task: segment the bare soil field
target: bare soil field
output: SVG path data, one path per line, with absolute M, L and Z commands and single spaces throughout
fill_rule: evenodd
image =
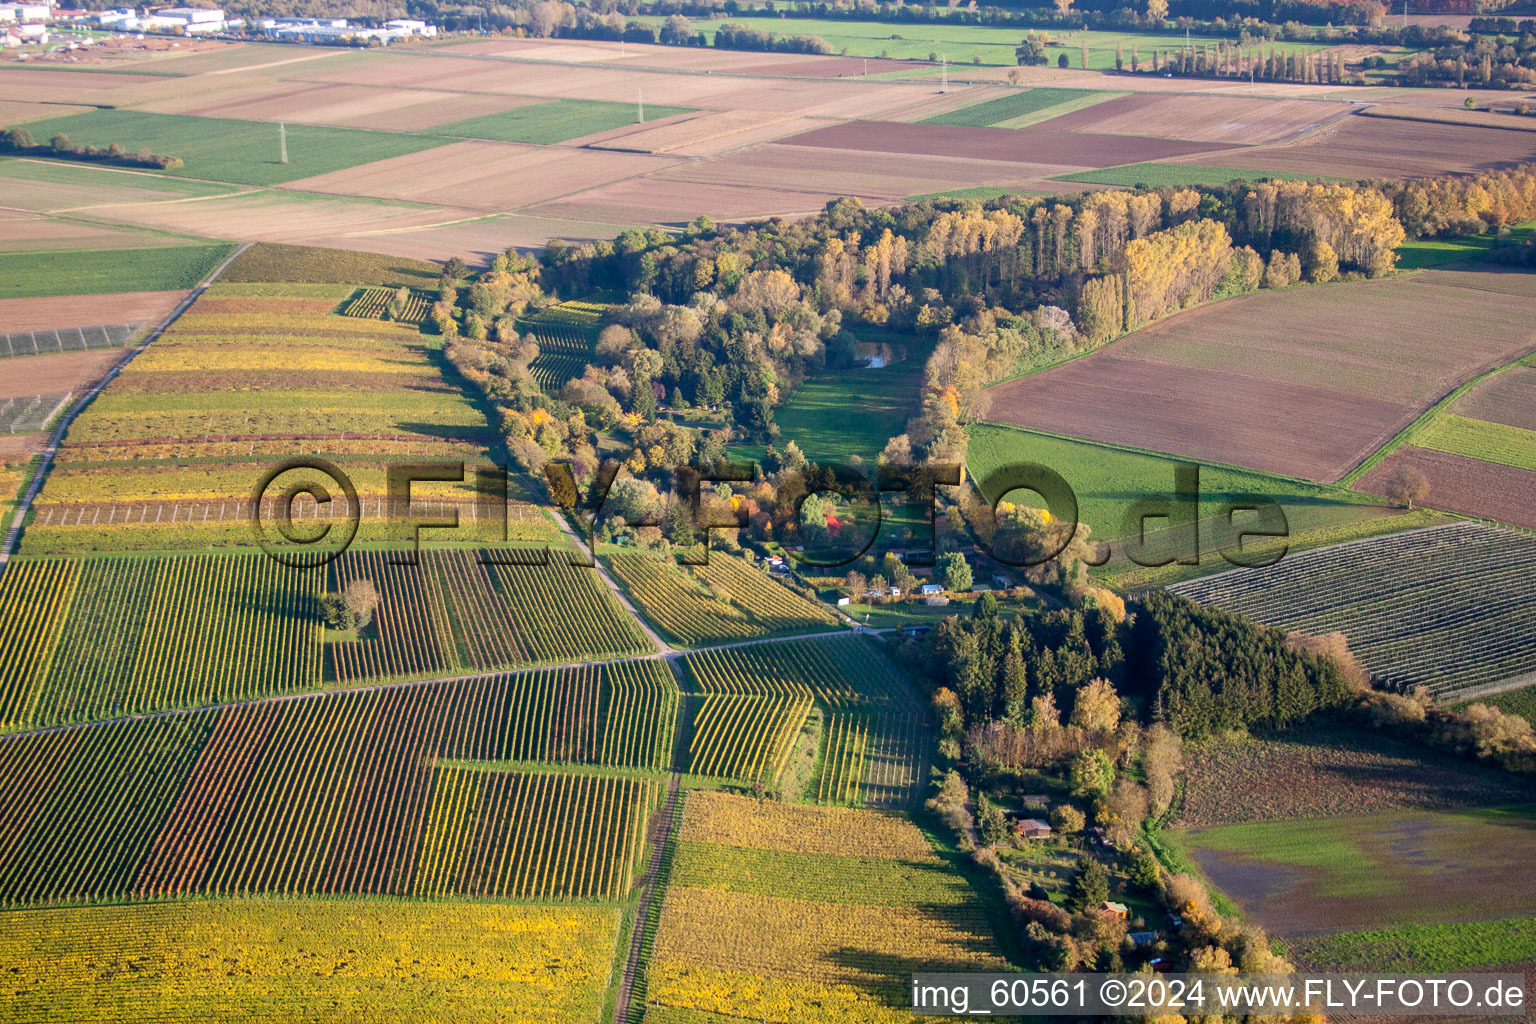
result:
M 1447 808 L 1518 802 L 1529 795 L 1516 776 L 1417 748 L 1412 748 L 1368 731 L 1319 727 L 1294 730 L 1268 738 L 1253 737 L 1199 746 L 1186 751 L 1186 791 L 1177 822 L 1184 827 L 1199 827 L 1261 821 L 1307 820 L 1399 809 Z
M 503 210 L 548 201 L 586 189 L 659 170 L 676 164 L 678 160 L 659 156 L 481 141 L 466 141 L 294 182 L 291 186 L 296 189 L 434 203 L 483 210 Z
M 813 120 L 784 113 L 744 111 L 713 111 L 690 115 L 680 115 L 662 122 L 632 125 L 572 140 L 569 144 L 591 148 L 691 155 L 705 155 L 801 132 L 817 125 Z
M 1028 130 L 1067 130 L 1158 137 L 1192 141 L 1254 144 L 1282 141 L 1349 114 L 1351 106 L 1311 100 L 1272 100 L 1222 96 L 1168 96 L 1140 92 L 1039 123 Z
M 121 349 L 13 357 L 0 364 L 5 372 L 0 375 L 0 400 L 18 396 L 79 391 L 93 383 L 124 354 Z
M 349 197 L 298 193 L 290 190 L 264 190 L 183 202 L 98 207 L 92 210 L 92 216 L 124 223 L 189 232 L 207 237 L 251 241 L 301 241 L 320 234 L 350 233 L 442 223 L 477 216 L 477 210 L 404 204 Z
M 48 435 L 40 432 L 17 434 L 0 434 L 0 466 L 22 464 L 45 447 Z
M 0 124 L 8 126 L 18 125 L 26 122 L 70 115 L 87 111 L 95 108 L 83 105 L 78 106 L 53 103 L 48 104 L 16 100 L 0 97 Z
M 1465 126 L 1357 116 L 1342 119 L 1297 142 L 1240 149 L 1224 154 L 1219 162 L 1224 166 L 1345 177 L 1402 177 L 1494 169 L 1536 159 L 1536 140 L 1529 133 Z M 1172 161 L 1183 163 L 1212 162 L 1185 158 Z
M 1465 417 L 1498 423 L 1530 430 L 1536 430 L 1536 367 L 1516 366 L 1491 377 L 1458 399 L 1450 411 Z
M 604 63 L 669 70 L 693 70 L 720 73 L 774 76 L 835 78 L 861 76 L 867 63 L 861 58 L 798 54 L 778 54 L 637 44 L 620 44 L 607 41 L 507 39 L 469 42 L 438 48 L 441 52 L 487 54 L 557 62 Z M 870 58 L 867 62 L 868 74 L 905 70 L 916 66 L 910 62 Z
M 324 236 L 309 240 L 309 244 L 335 248 L 381 253 L 420 260 L 444 260 L 457 256 L 469 262 L 487 262 L 495 255 L 513 247 L 525 250 L 541 249 L 550 238 L 577 241 L 614 238 L 625 229 L 646 226 L 644 221 L 616 223 L 511 214 L 504 214 L 455 224 L 409 229 L 373 232 L 367 235 Z
M 656 177 L 626 179 L 584 191 L 554 202 L 528 207 L 524 212 L 538 216 L 569 220 L 594 219 L 607 221 L 684 224 L 704 213 L 717 220 L 740 220 L 775 215 L 789 216 L 817 212 L 841 193 L 740 184 L 707 184 Z
M 57 328 L 143 322 L 158 322 L 171 312 L 187 293 L 180 291 L 167 291 L 9 299 L 0 300 L 0 332 L 30 331 Z
M 1381 493 L 1392 475 L 1402 466 L 1417 469 L 1428 479 L 1430 488 L 1425 502 L 1428 506 L 1498 521 L 1536 530 L 1536 473 L 1512 467 L 1406 445 L 1391 454 L 1354 484 L 1352 489 L 1364 493 Z
M 164 80 L 159 77 L 137 76 L 128 77 L 112 74 L 32 68 L 20 69 L 6 68 L 0 70 L 0 95 L 8 100 L 29 102 L 83 99 L 89 103 L 99 102 L 90 96 L 94 93 L 121 89 L 128 85 Z
M 1439 271 L 1408 278 L 1256 293 L 1190 310 L 1155 324 L 1095 354 L 993 387 L 989 417 L 1035 429 L 1233 464 L 1319 481 L 1337 480 L 1411 422 L 1434 401 L 1467 380 L 1536 348 L 1536 297 L 1477 289 L 1478 272 Z M 1442 325 L 1458 323 L 1457 341 L 1449 344 Z
M 1361 109 L 1357 112 L 1363 116 L 1494 128 L 1515 131 L 1536 132 L 1536 118 L 1479 110 L 1469 110 L 1462 108 L 1394 104 L 1369 106 Z
M 834 117 L 869 117 L 914 102 L 932 92 L 927 85 L 883 82 L 798 80 L 790 78 L 759 81 L 723 75 L 677 74 L 601 66 L 574 66 L 515 60 L 503 61 L 402 52 L 344 66 L 307 70 L 291 77 L 344 84 L 429 88 L 456 92 L 633 102 L 642 89 L 647 103 L 725 110 L 751 110 Z
M 500 112 L 540 101 L 526 97 L 476 95 L 420 89 L 405 90 L 366 86 L 297 84 L 284 82 L 259 82 L 233 91 L 213 94 L 196 94 L 145 105 L 144 109 L 160 112 L 271 121 L 281 121 L 399 131 L 426 129 L 457 120 Z
M 961 187 L 991 184 L 1025 187 L 1024 182 L 1083 169 L 1079 165 L 1035 164 L 945 156 L 895 155 L 877 162 L 861 151 L 779 144 L 752 147 L 705 161 L 683 164 L 655 177 L 719 185 L 754 185 L 892 199 Z M 1082 191 L 1082 185 L 1066 185 L 1072 191 Z
M 52 218 L 39 215 L 0 210 L 0 252 L 41 251 L 61 249 L 142 247 L 185 244 L 186 239 L 162 234 Z
M 864 121 L 822 128 L 785 141 L 786 145 L 912 155 L 953 156 L 1034 164 L 1050 164 L 1097 168 L 1236 148 L 1223 143 L 1194 143 L 1172 140 L 1040 130 L 1020 130 Z

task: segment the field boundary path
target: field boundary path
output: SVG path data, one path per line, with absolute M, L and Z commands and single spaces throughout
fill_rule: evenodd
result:
M 0 554 L 0 577 L 4 573 L 31 507 L 45 480 L 66 432 L 76 418 L 131 360 L 143 351 L 179 318 L 214 282 L 224 270 L 252 244 L 248 242 L 240 245 L 223 261 L 135 346 L 127 351 L 64 415 L 52 433 L 24 494 L 15 506 Z
M 674 855 L 679 824 L 677 811 L 681 800 L 681 771 L 690 745 L 693 720 L 692 695 L 684 690 L 680 692 L 667 792 L 662 808 L 652 819 L 648 829 L 650 851 L 626 956 L 622 966 L 614 1014 L 614 1024 L 641 1024 L 645 1013 L 646 977 L 660 915 L 660 902 L 664 897 Z
M 592 566 L 597 571 L 619 603 L 633 618 L 642 631 L 648 636 L 657 649 L 663 656 L 670 657 L 676 656 L 679 652 L 660 636 L 630 600 L 594 552 L 588 549 L 592 562 Z M 556 511 L 551 511 L 551 515 L 560 529 L 579 551 L 586 546 L 563 515 Z

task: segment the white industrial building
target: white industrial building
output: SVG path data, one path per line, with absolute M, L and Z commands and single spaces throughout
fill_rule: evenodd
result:
M 51 20 L 51 9 L 48 4 L 30 3 L 0 3 L 0 24 L 40 24 Z
M 345 19 L 311 18 L 276 18 L 257 21 L 257 29 L 263 34 L 285 41 L 332 43 L 365 40 L 377 40 L 383 44 L 412 37 L 428 37 L 437 35 L 437 27 L 418 20 L 400 19 L 387 22 L 381 29 L 352 25 Z
M 187 34 L 217 33 L 225 28 L 225 17 L 222 9 L 214 8 L 173 7 L 167 8 L 148 9 L 139 19 L 137 28 L 144 31 L 173 32 L 178 29 Z

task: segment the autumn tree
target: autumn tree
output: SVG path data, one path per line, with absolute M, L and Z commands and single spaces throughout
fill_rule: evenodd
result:
M 1404 465 L 1394 470 L 1385 483 L 1384 491 L 1387 497 L 1411 510 L 1416 503 L 1421 503 L 1430 493 L 1430 483 L 1426 475 L 1420 470 L 1414 467 Z

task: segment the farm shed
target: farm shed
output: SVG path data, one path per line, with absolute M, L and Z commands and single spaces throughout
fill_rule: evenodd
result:
M 1024 839 L 1049 839 L 1053 834 L 1051 826 L 1045 821 L 1035 818 L 1026 818 L 1016 822 L 1013 827 L 1016 837 Z

